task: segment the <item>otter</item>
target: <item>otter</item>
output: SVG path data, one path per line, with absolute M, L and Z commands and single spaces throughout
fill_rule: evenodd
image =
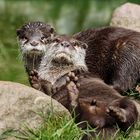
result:
M 87 50 L 86 51 L 86 64 L 88 68 L 89 71 L 94 74 L 98 75 L 98 77 L 104 80 L 107 84 L 111 85 L 117 90 L 121 93 L 128 90 L 128 89 L 132 89 L 139 80 L 140 78 L 140 33 L 138 32 L 123 28 L 117 27 L 101 27 L 103 28 L 90 29 L 74 34 L 73 37 L 87 44 L 88 46 Z
M 47 43 L 47 38 L 49 37 L 53 37 L 55 33 L 54 28 L 50 25 L 46 23 L 42 22 L 30 22 L 25 24 L 19 29 L 17 29 L 17 37 L 19 44 L 22 58 L 24 62 L 25 68 L 28 76 L 33 69 L 39 70 L 38 69 L 40 65 L 41 60 L 44 55 L 46 49 Z
M 137 121 L 138 120 L 140 107 L 139 104 L 134 101 L 120 95 L 117 91 L 100 79 L 90 73 L 85 73 L 78 75 L 79 80 L 75 77 L 71 76 L 71 77 L 67 85 L 66 84 L 66 89 L 62 89 L 51 97 L 57 100 L 67 108 L 73 114 L 72 110 L 76 111 L 74 113 L 74 118 L 76 114 L 76 117 L 75 122 L 84 122 L 79 124 L 78 126 L 82 128 L 82 129 L 87 127 L 87 122 L 92 128 L 96 128 L 96 132 L 92 132 L 92 136 L 96 137 L 97 135 L 100 136 L 100 139 L 106 139 L 112 136 L 117 132 L 119 127 L 122 131 L 126 132 L 128 128 L 132 127 Z M 80 87 L 77 88 L 76 84 L 74 79 L 80 83 Z M 84 135 L 84 139 L 89 139 L 89 137 Z M 63 92 L 63 97 L 62 95 Z
M 85 61 L 87 45 L 71 37 L 65 36 L 56 36 L 50 43 L 47 48 L 44 57 L 43 56 L 38 72 L 31 73 L 31 81 L 33 85 L 37 84 L 39 85 L 39 89 L 43 91 L 43 92 L 48 91 L 48 83 L 53 86 L 61 81 L 61 88 L 56 91 L 51 93 L 51 96 L 65 106 L 70 111 L 74 109 L 77 117 L 75 122 L 86 121 L 93 127 L 97 127 L 100 132 L 104 129 L 109 133 L 110 130 L 114 130 L 114 126 L 118 125 L 121 130 L 125 131 L 132 125 L 137 121 L 140 107 L 136 102 L 130 100 L 125 97 L 121 96 L 117 91 L 107 84 L 97 76 L 88 71 Z M 77 75 L 71 74 L 67 74 L 72 71 Z M 78 81 L 80 84 L 79 89 L 76 82 Z M 80 127 L 84 128 L 85 124 Z M 62 81 L 58 79 L 63 79 Z

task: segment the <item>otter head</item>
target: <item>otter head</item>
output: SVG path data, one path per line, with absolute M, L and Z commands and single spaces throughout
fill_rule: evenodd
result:
M 54 35 L 54 29 L 48 24 L 41 22 L 31 22 L 29 23 L 28 23 L 24 25 L 19 29 L 17 31 L 17 35 L 20 46 L 21 52 L 23 56 L 23 57 L 28 55 L 30 56 L 35 55 L 41 55 L 45 52 L 45 48 L 47 43 L 47 41 L 46 41 L 48 37 L 50 37 Z
M 50 40 L 50 43 L 46 49 L 46 54 L 45 54 L 47 62 L 48 61 L 50 62 L 48 63 L 54 66 L 64 66 L 62 67 L 69 66 L 73 66 L 78 68 L 79 67 L 86 67 L 85 60 L 85 55 L 86 51 L 84 50 L 88 47 L 87 46 L 86 44 L 75 39 L 71 37 L 67 36 L 57 36 Z
M 114 123 L 114 119 L 110 116 L 109 115 L 107 112 L 107 104 L 101 101 L 93 100 L 91 102 L 87 101 L 89 102 L 83 101 L 81 99 L 80 104 L 80 106 L 82 111 L 82 115 L 83 113 L 81 120 L 84 121 L 86 120 L 92 127 L 103 128 L 110 126 L 112 126 Z
M 56 36 L 52 39 L 51 37 L 50 42 L 48 38 L 49 45 L 46 47 L 46 51 L 41 63 L 39 70 L 39 77 L 42 79 L 47 80 L 53 83 L 59 78 L 65 74 L 71 71 L 76 70 L 87 70 L 85 59 L 86 50 L 85 50 L 87 46 L 86 44 L 75 39 L 71 37 L 62 35 L 60 36 Z

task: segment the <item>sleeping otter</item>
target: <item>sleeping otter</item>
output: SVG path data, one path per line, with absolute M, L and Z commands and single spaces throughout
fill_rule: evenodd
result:
M 31 22 L 22 26 L 21 28 L 17 30 L 17 34 L 18 40 L 20 47 L 21 55 L 23 59 L 25 66 L 26 71 L 28 74 L 29 75 L 31 71 L 31 70 L 35 69 L 38 70 L 40 63 L 46 49 L 47 45 L 47 41 L 46 41 L 48 37 L 52 37 L 55 33 L 53 28 L 48 24 L 41 22 Z
M 32 73 L 30 79 L 31 77 L 31 82 L 33 86 L 37 84 L 39 85 L 39 89 L 48 94 L 48 82 L 52 87 L 58 84 L 61 84 L 61 88 L 56 91 L 51 93 L 52 98 L 56 99 L 65 106 L 69 110 L 75 109 L 76 115 L 77 117 L 76 122 L 83 121 L 87 121 L 93 127 L 98 127 L 99 131 L 104 129 L 107 130 L 107 134 L 110 130 L 114 130 L 114 126 L 118 125 L 124 131 L 136 122 L 138 117 L 139 105 L 128 99 L 122 96 L 115 90 L 105 83 L 95 75 L 92 75 L 87 69 L 85 61 L 85 50 L 87 47 L 87 45 L 73 38 L 66 36 L 56 36 L 50 43 L 42 60 L 39 69 L 38 73 L 36 72 Z M 80 88 L 77 88 L 75 82 L 77 79 L 80 84 Z M 69 75 L 67 74 L 72 71 L 77 74 L 75 76 L 72 74 Z M 85 127 L 85 123 L 82 127 Z
M 125 131 L 130 127 L 134 125 L 138 119 L 139 114 L 138 113 L 139 109 L 140 111 L 140 105 L 135 102 L 127 98 L 122 96 L 115 90 L 103 82 L 101 79 L 97 78 L 89 73 L 84 73 L 77 76 L 79 77 L 78 82 L 80 83 L 80 87 L 78 89 L 77 87 L 74 80 L 78 78 L 76 78 L 72 76 L 67 84 L 65 91 L 64 92 L 64 88 L 59 91 L 55 94 L 52 97 L 57 100 L 61 103 L 71 111 L 74 109 L 75 110 L 74 115 L 76 114 L 76 122 L 79 122 L 84 121 L 84 122 L 79 125 L 82 129 L 87 127 L 87 123 L 85 121 L 87 121 L 90 126 L 94 128 L 96 127 L 96 131 L 91 133 L 95 137 L 97 133 L 98 135 L 99 133 L 100 139 L 107 139 L 107 137 L 114 136 L 114 134 L 118 131 L 118 127 L 123 131 Z M 88 137 L 85 136 L 85 139 L 88 139 Z

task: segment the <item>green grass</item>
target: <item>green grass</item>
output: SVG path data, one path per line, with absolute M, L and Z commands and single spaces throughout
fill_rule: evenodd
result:
M 70 117 L 54 115 L 53 114 L 49 114 L 48 117 L 46 117 L 42 116 L 44 120 L 43 126 L 42 124 L 38 129 L 32 129 L 27 126 L 24 126 L 24 130 L 7 130 L 1 134 L 0 139 L 3 139 L 9 136 L 13 136 L 22 140 L 77 140 L 83 137 L 83 136 L 86 132 L 77 127 L 78 126 L 74 123 L 74 119 L 70 119 Z
M 64 116 L 57 116 L 51 113 L 46 117 L 42 116 L 44 120 L 44 123 L 37 128 L 36 129 L 32 129 L 27 126 L 29 125 L 24 125 L 23 129 L 19 130 L 15 130 L 9 129 L 3 132 L 0 136 L 0 140 L 3 140 L 9 137 L 14 137 L 21 140 L 79 140 L 86 134 L 90 136 L 91 136 L 90 132 L 95 132 L 96 130 L 92 128 L 88 127 L 86 130 L 82 130 L 79 128 L 77 126 L 74 122 L 74 119 L 70 119 L 70 117 Z M 135 126 L 135 129 L 132 129 L 129 135 L 126 134 L 128 133 L 117 132 L 110 138 L 106 138 L 106 140 L 139 140 L 140 138 L 140 123 Z M 97 134 L 96 139 L 95 137 L 92 139 L 96 140 L 100 140 L 100 136 L 99 138 Z

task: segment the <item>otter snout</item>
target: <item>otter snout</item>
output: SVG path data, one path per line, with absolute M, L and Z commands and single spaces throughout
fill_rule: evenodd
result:
M 61 41 L 61 46 L 66 47 L 70 47 L 71 46 L 69 42 L 65 41 L 63 41 L 62 43 Z
M 51 61 L 54 63 L 58 63 L 62 65 L 67 65 L 65 64 L 69 65 L 72 64 L 72 59 L 71 61 L 70 55 L 64 52 L 59 52 L 61 53 L 56 54 L 53 60 Z
M 33 46 L 36 46 L 40 43 L 36 41 L 32 41 L 29 43 Z

